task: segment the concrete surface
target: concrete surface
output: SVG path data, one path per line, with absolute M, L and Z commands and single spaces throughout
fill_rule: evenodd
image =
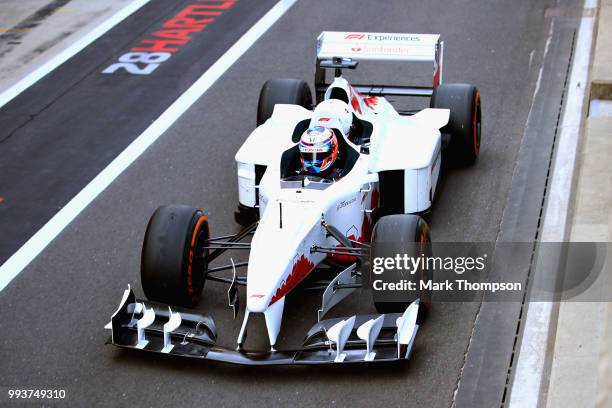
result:
M 20 22 L 33 13 L 33 11 L 39 9 L 49 3 L 50 3 L 50 0 L 6 0 L 2 2 L 2 11 L 0 14 L 0 34 L 18 31 L 14 29 Z
M 561 303 L 560 307 L 548 400 L 547 406 L 552 408 L 581 406 L 588 407 L 609 407 L 612 402 L 610 391 L 612 380 L 610 369 L 610 356 L 612 352 L 612 337 L 610 337 L 610 317 L 612 306 L 610 295 L 610 277 L 612 273 L 612 264 L 608 253 L 607 261 L 597 282 L 587 291 L 571 301 Z M 572 222 L 571 241 L 594 242 L 609 242 L 612 237 L 612 187 L 611 183 L 612 163 L 609 158 L 612 153 L 612 139 L 610 133 L 612 126 L 612 117 L 589 117 L 587 120 L 579 166 L 578 182 Z
M 612 139 L 610 135 L 612 128 L 612 117 L 600 116 L 592 116 L 587 118 L 580 160 L 578 179 L 572 222 L 572 241 L 586 241 L 609 242 L 612 238 L 609 224 L 612 219 L 612 186 L 611 182 L 612 164 L 610 157 L 612 150 Z
M 133 0 L 106 0 L 102 1 L 80 0 L 3 0 L 1 5 L 0 18 L 0 93 L 39 66 L 49 60 L 131 2 Z
M 599 378 L 604 379 L 599 384 L 597 392 L 596 406 L 599 408 L 603 408 L 612 406 L 612 324 L 612 302 L 608 302 L 606 306 L 606 311 L 604 323 L 605 327 L 603 334 L 605 341 L 600 354 L 599 373 Z
M 610 284 L 612 273 L 610 242 L 612 238 L 612 141 L 612 119 L 608 109 L 600 108 L 610 104 L 612 80 L 612 0 L 603 0 L 600 5 L 598 30 L 590 80 L 592 98 L 602 98 L 601 102 L 592 103 L 591 116 L 587 117 L 579 162 L 578 178 L 574 204 L 570 240 L 588 242 L 607 242 L 608 251 L 603 270 L 597 281 L 587 292 L 580 295 L 580 299 L 561 303 L 555 345 L 547 406 L 551 408 L 562 407 L 612 407 L 612 292 Z

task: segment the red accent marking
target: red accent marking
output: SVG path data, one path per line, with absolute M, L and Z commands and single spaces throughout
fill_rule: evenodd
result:
M 174 17 L 163 24 L 163 28 L 172 29 L 189 29 L 198 31 L 202 31 L 208 24 L 213 22 L 214 20 L 213 18 L 201 19 L 201 20 L 189 18 L 178 18 Z
M 363 243 L 370 242 L 373 228 L 372 218 L 371 214 L 365 213 L 364 216 L 361 227 L 360 236 L 357 238 L 352 234 L 346 238 Z M 353 263 L 358 259 L 354 256 L 348 255 L 329 254 L 328 258 L 340 263 Z M 374 188 L 370 196 L 370 209 L 378 208 L 379 204 L 379 191 Z M 366 200 L 367 194 L 363 194 L 362 203 Z M 339 243 L 336 247 L 343 247 Z
M 369 242 L 371 239 L 371 234 L 373 229 L 372 216 L 370 213 L 365 213 L 363 221 L 360 236 L 356 241 L 363 242 Z M 370 195 L 370 209 L 373 210 L 379 207 L 379 193 L 378 189 L 374 188 Z
M 282 298 L 313 270 L 315 265 L 308 259 L 307 259 L 303 253 L 301 256 L 293 266 L 291 273 L 287 277 L 285 281 L 281 283 L 281 287 L 277 288 L 276 292 L 272 298 L 270 304 L 271 305 Z
M 361 231 L 361 235 L 359 239 L 357 240 L 360 242 L 369 242 L 371 238 L 372 226 L 371 216 L 365 216 L 363 220 Z
M 360 114 L 362 113 L 360 105 L 358 100 L 354 95 L 351 99 L 351 104 L 354 110 L 360 113 Z
M 359 239 L 356 241 L 363 242 L 370 242 L 371 238 L 371 234 L 373 229 L 372 215 L 367 213 L 364 216 L 361 230 Z M 370 209 L 374 209 L 378 208 L 379 204 L 379 193 L 378 189 L 374 189 L 371 193 L 370 204 Z
M 353 47 L 350 49 L 354 52 L 358 52 L 362 51 L 362 48 L 360 47 Z
M 374 96 L 369 96 L 371 97 L 364 98 L 363 101 L 369 109 L 374 110 L 376 109 L 376 105 L 378 104 L 378 97 Z
M 379 193 L 378 189 L 374 188 L 371 194 L 371 209 L 373 209 L 378 208 L 379 204 Z
M 352 33 L 345 36 L 345 39 L 358 39 L 360 40 L 364 38 L 365 36 L 365 34 L 358 34 Z
M 441 72 L 440 61 L 440 48 L 438 45 L 436 48 L 434 64 L 433 87 L 434 88 L 438 87 L 440 83 L 440 76 Z
M 319 118 L 318 121 L 322 122 L 326 122 L 330 120 L 330 118 Z
M 200 228 L 201 224 L 207 220 L 206 216 L 202 215 L 201 216 L 198 220 L 195 227 L 194 226 L 194 230 L 191 241 L 191 246 L 192 248 L 195 244 L 195 242 L 197 235 L 197 234 Z
M 193 274 L 192 269 L 193 271 L 193 248 L 190 248 L 188 261 L 187 272 L 188 277 L 187 280 L 187 290 L 189 295 L 192 295 L 192 298 L 194 298 L 194 292 L 192 276 Z
M 349 85 L 350 94 L 351 100 L 351 105 L 355 111 L 361 114 L 362 114 L 362 112 L 358 97 L 360 97 L 360 95 L 353 87 Z
M 440 82 L 440 72 L 439 68 L 436 68 L 433 78 L 433 87 L 435 88 L 439 86 Z
M 253 298 L 262 298 L 266 295 L 260 294 L 254 294 L 249 297 Z
M 236 0 L 227 0 L 220 2 L 211 0 L 209 4 L 195 4 L 189 5 L 182 9 L 173 17 L 162 25 L 163 29 L 150 33 L 149 38 L 145 38 L 136 46 L 131 48 L 130 51 L 139 52 L 176 52 L 180 49 L 172 45 L 184 45 L 193 39 L 190 34 L 204 30 L 207 25 L 215 21 L 215 17 L 221 16 L 224 11 L 232 7 L 236 2 Z M 200 0 L 199 3 L 204 3 L 210 0 Z
M 138 52 L 174 52 L 178 51 L 178 48 L 172 47 L 168 47 L 168 45 L 183 45 L 187 43 L 186 41 L 178 40 L 161 40 L 145 39 L 141 41 L 144 44 L 152 44 L 147 47 L 135 47 L 131 48 L 131 51 Z
M 161 38 L 179 40 L 187 42 L 191 40 L 192 38 L 190 34 L 195 32 L 202 31 L 199 29 L 195 29 L 174 29 L 162 30 L 154 32 L 153 35 Z
M 337 254 L 329 254 L 328 257 L 329 259 L 339 263 L 347 264 L 356 262 L 357 258 L 353 255 Z M 350 240 L 354 240 L 356 241 L 357 239 L 354 234 L 352 234 L 347 237 Z M 337 244 L 336 247 L 339 248 L 343 247 L 341 244 Z

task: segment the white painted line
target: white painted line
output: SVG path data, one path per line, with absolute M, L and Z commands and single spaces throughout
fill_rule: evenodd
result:
M 281 0 L 271 9 L 230 48 L 183 94 L 157 119 L 104 169 L 65 206 L 0 267 L 0 292 L 73 220 L 132 163 L 154 142 L 252 46 L 259 38 L 298 0 Z
M 541 233 L 541 242 L 562 242 L 568 239 L 568 217 L 570 208 L 573 179 L 583 119 L 586 114 L 585 99 L 595 23 L 594 13 L 586 13 L 592 6 L 592 0 L 585 0 L 585 13 L 581 20 L 576 42 L 565 104 L 553 166 L 552 178 L 547 193 L 545 212 Z M 529 302 L 524 328 L 508 407 L 537 407 L 545 404 L 542 391 L 547 387 L 546 369 L 547 353 L 551 352 L 549 339 L 552 334 L 551 322 L 555 308 L 554 302 Z
M 9 88 L 4 91 L 0 96 L 0 108 L 52 71 L 93 42 L 133 13 L 149 2 L 151 0 L 134 0 L 134 1 L 116 13 L 83 37 L 33 71 Z

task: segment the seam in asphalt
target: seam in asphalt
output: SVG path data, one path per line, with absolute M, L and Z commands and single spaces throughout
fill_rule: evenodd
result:
M 29 118 L 16 128 L 11 131 L 10 133 L 0 140 L 0 145 L 8 141 L 12 137 L 19 131 L 28 125 L 34 120 L 42 113 L 57 102 L 61 98 L 69 92 L 75 87 L 81 84 L 84 79 L 88 77 L 91 72 L 89 72 L 81 78 L 70 86 L 64 90 L 46 105 L 39 110 L 35 113 L 29 114 Z
M 478 306 L 478 308 L 470 333 L 470 340 L 463 354 L 462 363 L 456 382 L 453 392 L 453 395 L 451 403 L 451 408 L 456 408 L 456 398 L 459 388 L 463 374 L 464 369 L 467 363 L 467 359 L 472 343 L 471 339 L 473 338 L 476 328 L 478 322 L 480 317 L 484 295 L 484 291 L 481 295 L 481 300 Z

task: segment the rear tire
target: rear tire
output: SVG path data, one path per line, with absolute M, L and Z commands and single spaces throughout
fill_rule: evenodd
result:
M 290 104 L 299 105 L 307 109 L 312 109 L 312 93 L 307 83 L 303 80 L 291 79 L 269 79 L 263 86 L 260 92 L 257 115 L 257 126 L 259 126 L 271 117 L 276 104 Z
M 482 126 L 481 121 L 481 104 L 479 91 L 472 84 L 441 84 L 433 92 L 430 103 L 431 108 L 439 108 L 450 109 L 450 116 L 448 124 L 440 132 L 452 135 L 445 153 L 451 163 L 463 166 L 474 164 L 480 152 Z
M 148 224 L 144 239 L 141 258 L 141 282 L 146 297 L 151 300 L 179 306 L 192 307 L 199 301 L 203 288 L 208 267 L 204 259 L 207 253 L 204 249 L 205 243 L 209 238 L 209 225 L 202 211 L 183 205 L 170 205 L 159 207 L 152 216 Z
M 374 258 L 390 256 L 387 245 L 394 244 L 393 249 L 402 255 L 406 254 L 412 258 L 417 258 L 422 255 L 430 256 L 430 243 L 429 228 L 426 222 L 420 216 L 409 214 L 398 214 L 381 217 L 377 222 L 372 233 L 371 258 L 371 266 Z M 431 291 L 418 289 L 414 291 L 402 291 L 401 299 L 394 298 L 395 301 L 389 301 L 380 291 L 372 290 L 372 295 L 375 307 L 378 313 L 402 313 L 414 300 L 419 299 L 418 323 L 422 323 L 425 319 L 431 304 Z M 421 269 L 414 274 L 403 273 L 401 277 L 415 283 L 417 288 L 421 287 L 419 281 L 429 281 L 433 279 L 431 271 Z M 375 275 L 372 272 L 371 277 L 372 281 L 386 275 Z M 399 281 L 399 275 L 392 281 Z M 389 270 L 383 273 L 395 273 Z

